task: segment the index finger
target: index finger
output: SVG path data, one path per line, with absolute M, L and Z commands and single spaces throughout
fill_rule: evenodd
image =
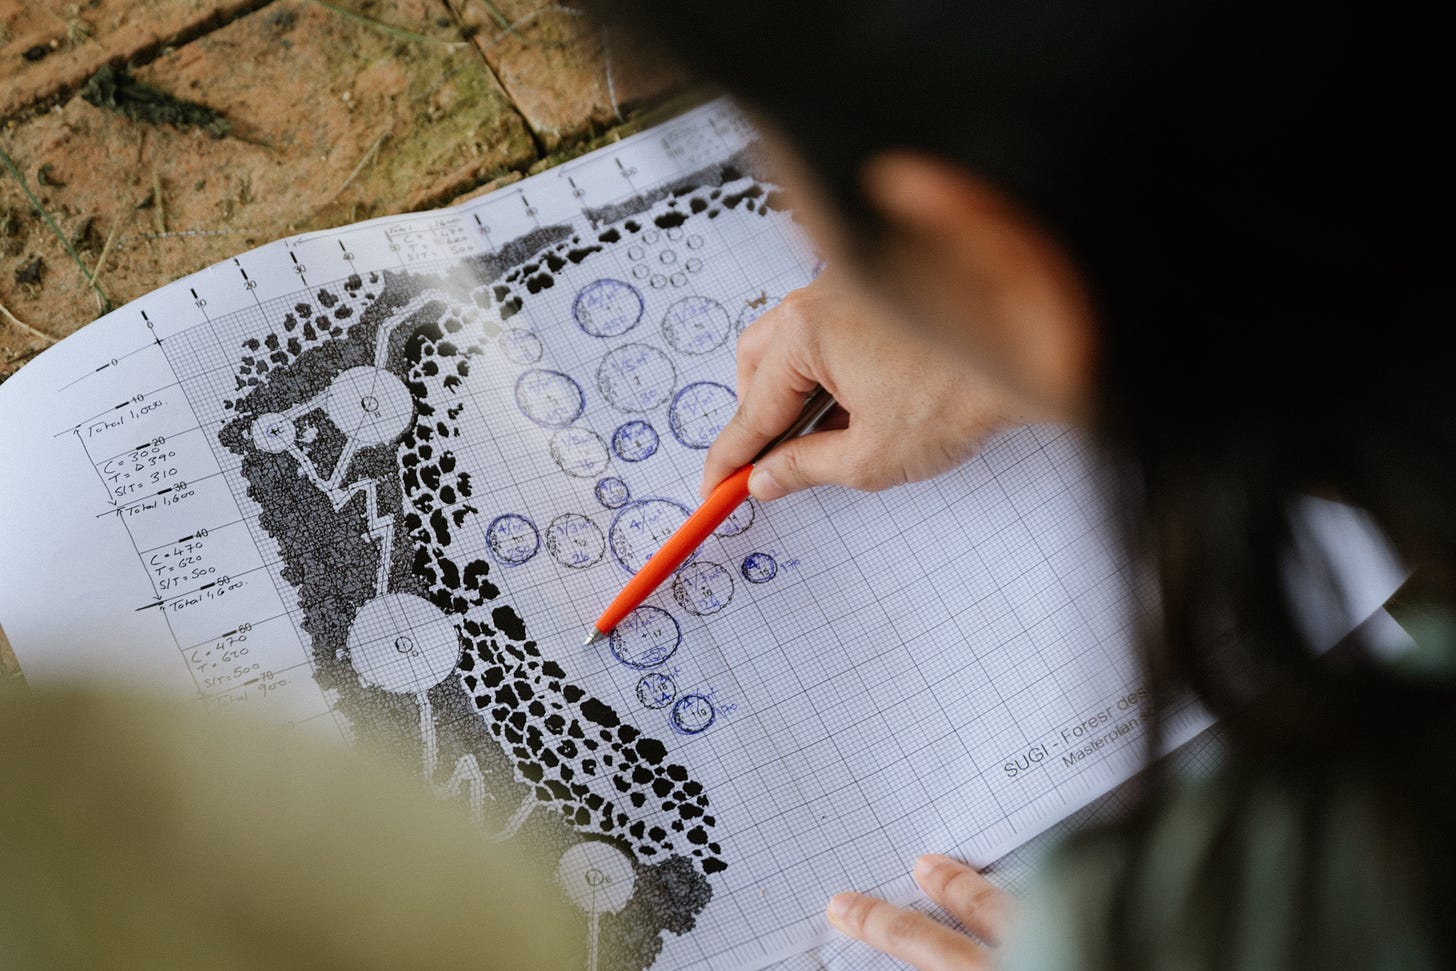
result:
M 975 870 L 941 854 L 926 854 L 917 859 L 913 873 L 914 879 L 930 898 L 943 907 L 973 933 L 987 943 L 994 946 L 1000 943 L 1010 922 L 1013 905 L 1011 897 Z
M 739 407 L 708 450 L 700 492 L 704 497 L 724 479 L 753 459 L 761 449 L 787 428 L 802 411 L 806 397 L 816 389 L 819 382 L 804 370 L 795 366 L 781 343 L 770 347 L 748 381 L 747 387 L 739 387 Z

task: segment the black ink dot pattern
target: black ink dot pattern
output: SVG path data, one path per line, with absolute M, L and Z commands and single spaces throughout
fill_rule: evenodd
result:
M 686 768 L 669 760 L 665 744 L 623 721 L 615 709 L 570 681 L 559 664 L 543 657 L 513 607 L 503 604 L 491 610 L 491 623 L 466 618 L 462 625 L 463 652 L 458 672 L 494 737 L 513 758 L 517 774 L 532 784 L 539 802 L 558 811 L 578 829 L 624 840 L 641 860 L 650 861 L 681 853 L 696 858 L 706 874 L 727 868 L 710 833 L 715 823 L 703 785 L 691 779 Z M 440 339 L 425 326 L 412 338 L 407 350 L 414 364 L 408 384 L 415 396 L 417 417 L 399 449 L 408 525 L 416 547 L 416 572 L 430 585 L 432 599 L 444 609 L 462 612 L 496 598 L 499 590 L 487 579 L 490 567 L 479 560 L 462 568 L 450 554 L 456 531 L 476 509 L 461 501 L 447 502 L 446 495 L 467 495 L 470 487 L 445 445 L 461 435 L 453 423 L 437 421 L 439 410 L 431 401 L 426 365 L 441 361 Z M 475 586 L 465 590 L 460 582 L 473 567 Z M 598 780 L 609 780 L 607 796 Z

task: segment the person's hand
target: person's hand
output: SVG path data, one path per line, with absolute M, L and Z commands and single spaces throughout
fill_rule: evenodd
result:
M 880 899 L 857 893 L 840 893 L 831 898 L 826 911 L 830 924 L 836 929 L 922 971 L 971 971 L 992 968 L 993 949 L 1005 939 L 1015 901 L 971 868 L 944 856 L 928 853 L 917 860 L 912 874 L 924 892 L 980 940 L 942 925 L 923 913 L 898 907 Z
M 703 495 L 747 462 L 796 418 L 808 394 L 822 384 L 839 404 L 817 431 L 782 444 L 757 464 L 748 482 L 751 495 L 765 502 L 816 485 L 836 484 L 868 491 L 934 477 L 966 461 L 981 441 L 1009 422 L 1004 399 L 959 358 L 912 331 L 826 274 L 789 296 L 745 329 L 738 340 L 737 385 L 739 408 L 707 453 L 701 491 Z

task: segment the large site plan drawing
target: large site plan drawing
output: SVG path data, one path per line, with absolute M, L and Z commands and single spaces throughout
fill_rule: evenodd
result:
M 452 210 L 382 220 L 277 242 L 168 287 L 112 314 L 30 365 L 0 390 L 7 416 L 0 446 L 53 484 L 44 524 L 25 510 L 0 522 L 5 543 L 85 550 L 63 582 L 100 591 L 63 618 L 40 607 L 60 565 L 0 586 L 0 616 L 30 677 L 122 676 L 219 706 L 247 704 L 307 730 L 331 730 L 384 759 L 403 760 L 439 798 L 457 801 L 493 839 L 523 841 L 576 907 L 592 968 L 763 967 L 823 940 L 823 900 L 849 887 L 906 899 L 909 861 L 930 849 L 988 863 L 1126 778 L 1141 760 L 1145 695 L 1129 645 L 1146 596 L 1115 551 L 1098 477 L 1079 440 L 1064 428 L 1033 427 L 1002 437 L 956 474 L 881 496 L 828 490 L 763 506 L 748 501 L 675 577 L 598 647 L 582 648 L 581 631 L 694 507 L 704 451 L 733 412 L 736 335 L 820 270 L 741 115 L 717 102 L 652 131 Z M 33 503 L 18 473 L 0 472 L 6 502 Z M 1188 737 L 1204 724 L 1192 710 L 1175 718 L 1173 736 Z M 128 651 L 91 647 L 100 628 Z
M 301 626 L 310 639 L 312 673 L 358 735 L 404 741 L 419 750 L 425 779 L 447 796 L 460 797 L 501 839 L 520 835 L 563 856 L 563 884 L 600 922 L 601 952 L 645 968 L 657 955 L 660 931 L 686 932 L 713 894 L 708 877 L 727 868 L 709 795 L 662 739 L 706 732 L 726 705 L 670 664 L 683 643 L 684 620 L 714 614 L 732 602 L 736 585 L 769 583 L 778 568 L 771 554 L 751 549 L 751 505 L 734 520 L 728 565 L 699 560 L 680 573 L 667 606 L 643 606 L 613 634 L 608 649 L 631 683 L 624 700 L 569 673 L 574 658 L 543 652 L 536 638 L 553 599 L 528 593 L 572 570 L 605 574 L 602 587 L 622 582 L 687 515 L 689 496 L 654 494 L 685 470 L 735 409 L 733 392 L 717 380 L 687 381 L 694 371 L 721 379 L 724 357 L 694 362 L 722 348 L 768 298 L 748 299 L 732 312 L 697 287 L 728 254 L 726 240 L 751 236 L 770 214 L 765 187 L 728 162 L 611 214 L 532 232 L 503 251 L 428 270 L 373 273 L 264 307 L 274 328 L 238 341 L 235 394 L 216 403 L 233 416 L 217 437 L 235 455 L 262 533 L 279 547 L 282 580 L 298 591 Z M 669 475 L 635 474 L 648 463 L 670 466 Z M 586 591 L 577 602 L 587 610 L 597 601 Z

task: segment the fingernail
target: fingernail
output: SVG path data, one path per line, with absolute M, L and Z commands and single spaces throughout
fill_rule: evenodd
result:
M 788 490 L 781 486 L 768 469 L 756 466 L 750 475 L 748 483 L 749 491 L 752 497 L 765 502 L 776 500 L 788 494 Z
M 831 897 L 826 908 L 826 915 L 830 922 L 839 925 L 847 916 L 855 894 L 851 893 L 840 893 Z

